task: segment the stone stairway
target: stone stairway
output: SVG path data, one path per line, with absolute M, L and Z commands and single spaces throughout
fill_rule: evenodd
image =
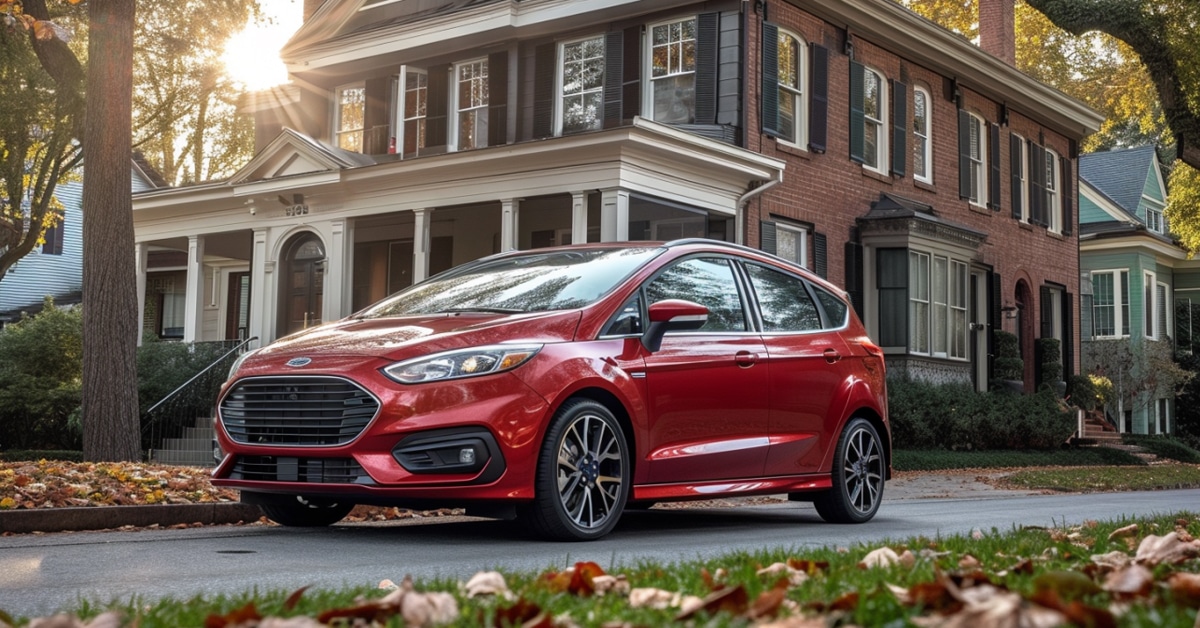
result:
M 1075 439 L 1075 444 L 1082 446 L 1101 446 L 1125 451 L 1144 460 L 1148 463 L 1157 461 L 1157 456 L 1136 445 L 1124 443 L 1121 435 L 1113 425 L 1106 420 L 1098 413 L 1089 413 L 1085 415 L 1082 434 Z
M 184 428 L 184 434 L 179 438 L 170 438 L 164 439 L 161 448 L 151 451 L 151 461 L 160 464 L 212 467 L 216 462 L 213 457 L 214 437 L 213 418 L 209 417 L 196 418 L 194 426 Z

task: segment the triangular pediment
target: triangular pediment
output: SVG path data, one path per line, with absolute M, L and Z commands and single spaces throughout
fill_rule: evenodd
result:
M 230 185 L 237 185 L 287 177 L 331 172 L 351 167 L 373 163 L 369 157 L 332 148 L 291 129 L 285 130 L 228 180 Z

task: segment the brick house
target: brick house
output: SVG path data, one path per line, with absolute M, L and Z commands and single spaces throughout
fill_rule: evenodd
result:
M 1077 364 L 1076 146 L 1101 120 L 1082 104 L 1028 78 L 1011 65 L 1012 5 L 999 2 L 995 50 L 1009 42 L 1006 62 L 887 0 L 792 2 L 621 0 L 307 0 L 305 23 L 283 51 L 293 83 L 253 98 L 258 153 L 230 180 L 140 194 L 134 200 L 140 276 L 144 284 L 167 258 L 183 262 L 185 340 L 217 339 L 235 332 L 269 340 L 323 320 L 332 320 L 449 266 L 503 250 L 585 241 L 658 240 L 697 236 L 740 242 L 794 259 L 845 286 L 895 369 L 938 380 L 987 384 L 991 329 L 1018 331 L 1027 356 L 1039 335 L 1063 338 L 1068 370 Z M 1026 387 L 1034 383 L 1034 360 L 1026 360 Z

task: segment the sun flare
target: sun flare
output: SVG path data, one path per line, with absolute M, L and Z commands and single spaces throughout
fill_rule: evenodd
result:
M 228 77 L 248 91 L 257 91 L 281 84 L 288 80 L 286 68 L 279 56 L 279 51 L 300 25 L 302 19 L 301 10 L 295 0 L 261 0 L 263 12 L 271 19 L 263 22 L 248 24 L 245 29 L 231 38 L 227 44 L 222 58 Z

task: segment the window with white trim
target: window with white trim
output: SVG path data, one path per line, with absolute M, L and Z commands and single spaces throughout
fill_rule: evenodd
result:
M 1152 340 L 1156 340 L 1159 338 L 1157 326 L 1158 320 L 1155 287 L 1157 283 L 1155 273 L 1146 270 L 1143 277 L 1143 309 L 1144 331 L 1145 337 Z
M 458 150 L 468 150 L 487 146 L 488 134 L 488 60 L 484 58 L 455 64 L 454 79 L 454 91 L 455 115 L 453 129 L 452 145 Z
M 1092 271 L 1093 299 L 1093 338 L 1116 338 L 1129 336 L 1130 329 L 1129 314 L 1129 270 Z
M 886 174 L 887 165 L 886 161 L 887 151 L 886 115 L 887 103 L 886 82 L 881 74 L 869 68 L 864 68 L 864 141 L 863 164 L 866 168 Z
M 1019 136 L 1017 136 L 1019 140 L 1020 154 L 1016 164 L 1020 169 L 1013 175 L 1019 179 L 1019 202 L 1021 210 L 1021 222 L 1027 223 L 1030 221 L 1031 213 L 1029 190 L 1030 190 L 1029 171 L 1030 164 L 1029 143 Z
M 1163 212 L 1154 208 L 1147 206 L 1146 209 L 1146 225 L 1149 230 L 1160 234 L 1164 232 L 1164 223 Z
M 1062 188 L 1060 160 L 1059 155 L 1052 150 L 1046 149 L 1045 156 L 1046 177 L 1045 182 L 1045 212 L 1048 220 L 1047 229 L 1056 233 L 1061 233 L 1063 220 L 1061 192 Z
M 909 249 L 909 349 L 910 353 L 960 360 L 968 359 L 968 326 L 967 321 L 969 268 L 966 263 L 949 257 Z
M 930 339 L 929 335 L 930 317 L 930 287 L 929 283 L 930 265 L 930 254 L 909 250 L 909 322 L 910 326 L 909 337 L 909 350 L 913 353 L 926 354 L 930 353 Z
M 363 148 L 363 139 L 365 120 L 366 90 L 363 84 L 337 88 L 335 104 L 335 126 L 336 132 L 335 143 L 339 148 L 350 151 L 361 152 Z
M 1169 413 L 1170 401 L 1168 398 L 1160 398 L 1156 400 L 1155 409 L 1156 420 L 1158 433 L 1163 434 L 1167 434 L 1171 433 L 1171 429 Z
M 603 95 L 605 60 L 605 41 L 602 35 L 579 40 L 564 42 L 559 45 L 559 68 L 558 82 L 560 90 L 556 120 L 556 134 L 568 134 L 601 129 L 603 122 Z
M 918 86 L 913 89 L 913 147 L 914 169 L 913 173 L 916 180 L 928 183 L 932 183 L 932 169 L 931 116 L 932 100 L 927 90 L 923 87 Z
M 1156 300 L 1157 314 L 1156 319 L 1158 332 L 1157 337 L 1160 339 L 1167 339 L 1174 335 L 1169 326 L 1170 313 L 1174 311 L 1170 304 L 1169 289 L 1166 283 L 1156 283 Z
M 776 222 L 776 255 L 793 262 L 808 269 L 807 258 L 807 249 L 808 229 L 780 222 Z
M 982 207 L 986 207 L 988 202 L 988 174 L 987 153 L 988 128 L 983 119 L 973 114 L 968 114 L 969 149 L 968 158 L 970 189 L 968 198 L 971 204 Z
M 778 82 L 778 112 L 777 131 L 779 140 L 807 150 L 807 102 L 803 89 L 807 79 L 805 71 L 807 44 L 798 36 L 780 29 L 778 36 L 777 78 Z
M 687 124 L 695 122 L 695 89 L 697 20 L 694 16 L 684 19 L 652 25 L 649 29 L 650 47 L 649 70 L 648 110 L 652 119 L 658 122 L 673 124 Z
M 428 76 L 424 70 L 405 67 L 400 74 L 398 117 L 397 127 L 398 131 L 397 152 L 406 155 L 413 155 L 426 146 L 425 124 L 427 112 Z

